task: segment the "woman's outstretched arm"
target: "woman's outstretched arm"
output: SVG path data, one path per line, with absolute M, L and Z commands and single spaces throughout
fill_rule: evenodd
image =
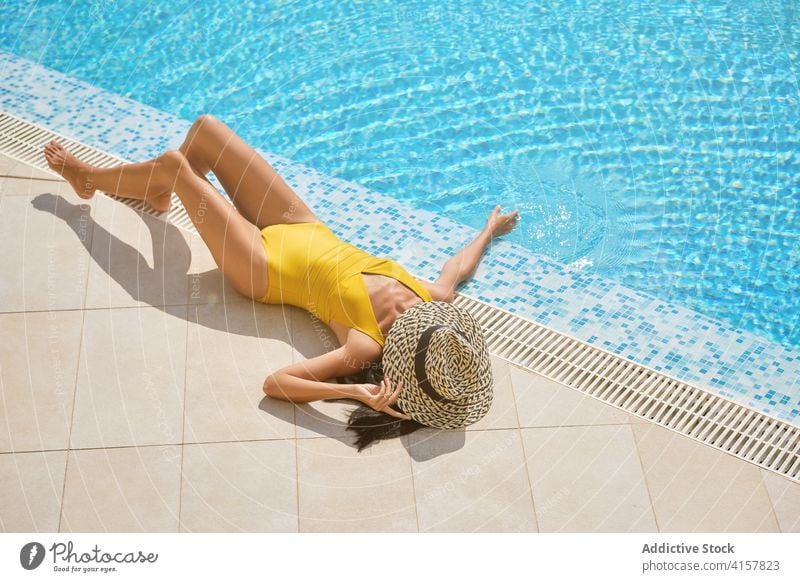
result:
M 497 205 L 491 213 L 484 228 L 477 237 L 446 262 L 439 277 L 435 283 L 446 290 L 450 297 L 462 282 L 472 276 L 486 248 L 493 238 L 505 234 L 515 227 L 518 216 L 518 210 L 505 214 L 498 213 L 501 206 Z

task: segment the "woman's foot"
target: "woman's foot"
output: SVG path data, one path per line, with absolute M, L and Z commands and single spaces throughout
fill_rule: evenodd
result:
M 61 145 L 54 140 L 45 145 L 44 152 L 45 157 L 50 168 L 58 173 L 67 180 L 80 198 L 85 199 L 91 199 L 95 193 L 96 189 L 90 178 L 90 174 L 91 166 L 77 159 L 71 154 Z

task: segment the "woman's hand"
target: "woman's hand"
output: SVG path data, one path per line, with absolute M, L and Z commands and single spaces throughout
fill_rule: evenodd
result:
M 490 234 L 492 238 L 505 234 L 511 231 L 517 223 L 519 217 L 518 210 L 515 210 L 510 213 L 504 214 L 499 214 L 500 205 L 496 205 L 488 218 L 485 230 Z
M 384 377 L 380 385 L 370 384 L 360 384 L 357 399 L 377 411 L 383 412 L 399 419 L 410 420 L 410 417 L 393 409 L 390 405 L 394 403 L 398 398 L 403 385 L 402 380 L 393 391 L 388 377 Z

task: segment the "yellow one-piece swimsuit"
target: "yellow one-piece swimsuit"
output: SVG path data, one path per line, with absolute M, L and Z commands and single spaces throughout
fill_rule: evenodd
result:
M 301 223 L 280 223 L 267 226 L 261 230 L 263 244 L 267 254 L 268 274 L 268 291 L 258 302 L 273 304 L 289 304 L 308 310 L 326 324 L 333 320 L 367 334 L 383 347 L 385 338 L 374 315 L 362 273 L 374 273 L 392 277 L 405 285 L 426 302 L 433 299 L 426 288 L 394 260 L 374 256 L 342 240 L 323 223 L 316 221 Z

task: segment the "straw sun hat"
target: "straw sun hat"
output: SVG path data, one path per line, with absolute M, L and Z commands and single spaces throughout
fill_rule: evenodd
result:
M 419 423 L 436 428 L 447 429 L 460 428 L 480 420 L 489 410 L 493 395 L 493 382 L 490 359 L 480 325 L 467 311 L 450 303 L 439 301 L 429 301 L 416 304 L 396 319 L 386 338 L 382 360 L 383 371 L 394 387 L 402 381 L 403 385 L 396 403 L 403 412 Z

